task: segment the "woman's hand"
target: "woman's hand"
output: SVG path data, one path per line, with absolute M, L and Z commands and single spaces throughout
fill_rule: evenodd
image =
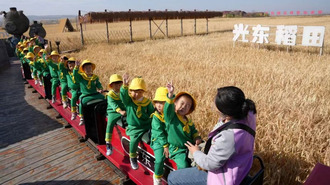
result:
M 164 150 L 164 154 L 167 159 L 169 156 L 169 147 L 165 147 Z
M 199 151 L 199 146 L 196 144 L 194 145 L 188 141 L 187 140 L 187 144 L 186 142 L 185 145 L 192 154 L 196 151 Z

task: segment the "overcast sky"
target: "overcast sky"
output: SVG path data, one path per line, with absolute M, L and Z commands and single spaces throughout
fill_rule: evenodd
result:
M 193 9 L 202 10 L 214 10 L 218 11 L 231 10 L 241 10 L 249 12 L 256 11 L 270 12 L 271 11 L 277 12 L 278 11 L 317 11 L 322 10 L 323 12 L 330 13 L 330 0 L 225 0 L 150 0 L 0 0 L 0 11 L 9 11 L 9 7 L 17 7 L 18 10 L 23 10 L 26 15 L 77 15 L 78 10 L 82 10 L 83 15 L 84 14 L 90 11 L 103 11 L 106 9 L 110 11 L 126 11 L 131 8 L 134 11 L 149 10 L 147 9 L 158 10 L 162 10 L 166 9 L 171 10 L 195 10 Z

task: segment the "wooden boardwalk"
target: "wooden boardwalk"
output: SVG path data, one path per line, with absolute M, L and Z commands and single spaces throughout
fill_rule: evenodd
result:
M 123 175 L 114 168 L 111 168 L 106 162 L 106 160 L 98 161 L 94 158 L 94 152 L 84 143 L 78 142 L 78 136 L 71 128 L 67 129 L 63 128 L 64 121 L 53 119 L 58 113 L 53 109 L 46 110 L 48 103 L 44 100 L 38 99 L 39 95 L 31 92 L 34 90 L 26 87 L 21 79 L 19 62 L 13 61 L 8 69 L 0 72 L 0 86 L 5 88 L 0 88 L 0 184 L 64 184 L 68 185 L 79 184 L 122 184 Z
M 94 152 L 84 143 L 78 143 L 77 136 L 72 129 L 60 128 L 31 138 L 9 146 L 0 150 L 0 184 L 85 184 L 119 184 L 121 180 L 120 176 L 103 161 L 97 161 L 94 157 Z

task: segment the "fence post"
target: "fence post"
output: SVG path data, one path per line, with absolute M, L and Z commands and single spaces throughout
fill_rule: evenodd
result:
M 151 21 L 152 20 L 151 17 L 149 17 L 149 33 L 150 33 L 150 39 L 152 39 L 152 25 L 151 25 Z M 149 13 L 150 13 L 151 10 L 150 9 L 148 9 Z M 149 15 L 150 15 L 150 14 Z
M 168 37 L 168 19 L 167 16 L 166 16 L 165 23 L 166 23 L 166 37 Z M 165 12 L 167 12 L 167 9 L 165 9 Z M 167 15 L 167 14 L 166 15 Z
M 81 21 L 78 22 L 80 22 L 80 27 L 81 41 L 82 47 L 84 44 L 84 39 L 83 34 L 83 30 Z M 81 15 L 81 11 L 79 9 L 78 13 L 79 21 L 80 19 Z
M 206 34 L 208 34 L 208 18 L 206 18 Z M 208 11 L 207 9 L 206 12 Z
M 130 42 L 133 42 L 133 38 L 132 27 L 132 20 L 131 15 L 129 15 L 130 17 L 130 26 L 129 24 L 130 30 Z M 131 9 L 129 9 L 129 12 L 131 12 Z
M 106 25 L 107 37 L 107 42 L 109 43 L 110 42 L 109 37 L 108 23 L 107 19 L 106 21 Z
M 182 37 L 183 35 L 183 19 L 181 14 L 181 35 Z M 180 9 L 180 11 L 182 14 L 182 9 Z
M 194 23 L 194 33 L 196 36 L 197 31 L 196 30 L 196 18 L 195 16 Z M 194 9 L 195 14 L 196 13 L 196 9 Z

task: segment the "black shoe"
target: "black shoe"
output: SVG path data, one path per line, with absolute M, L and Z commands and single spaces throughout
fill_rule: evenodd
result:
M 137 170 L 139 168 L 137 160 L 137 157 L 133 158 L 130 158 L 130 163 L 133 170 Z

